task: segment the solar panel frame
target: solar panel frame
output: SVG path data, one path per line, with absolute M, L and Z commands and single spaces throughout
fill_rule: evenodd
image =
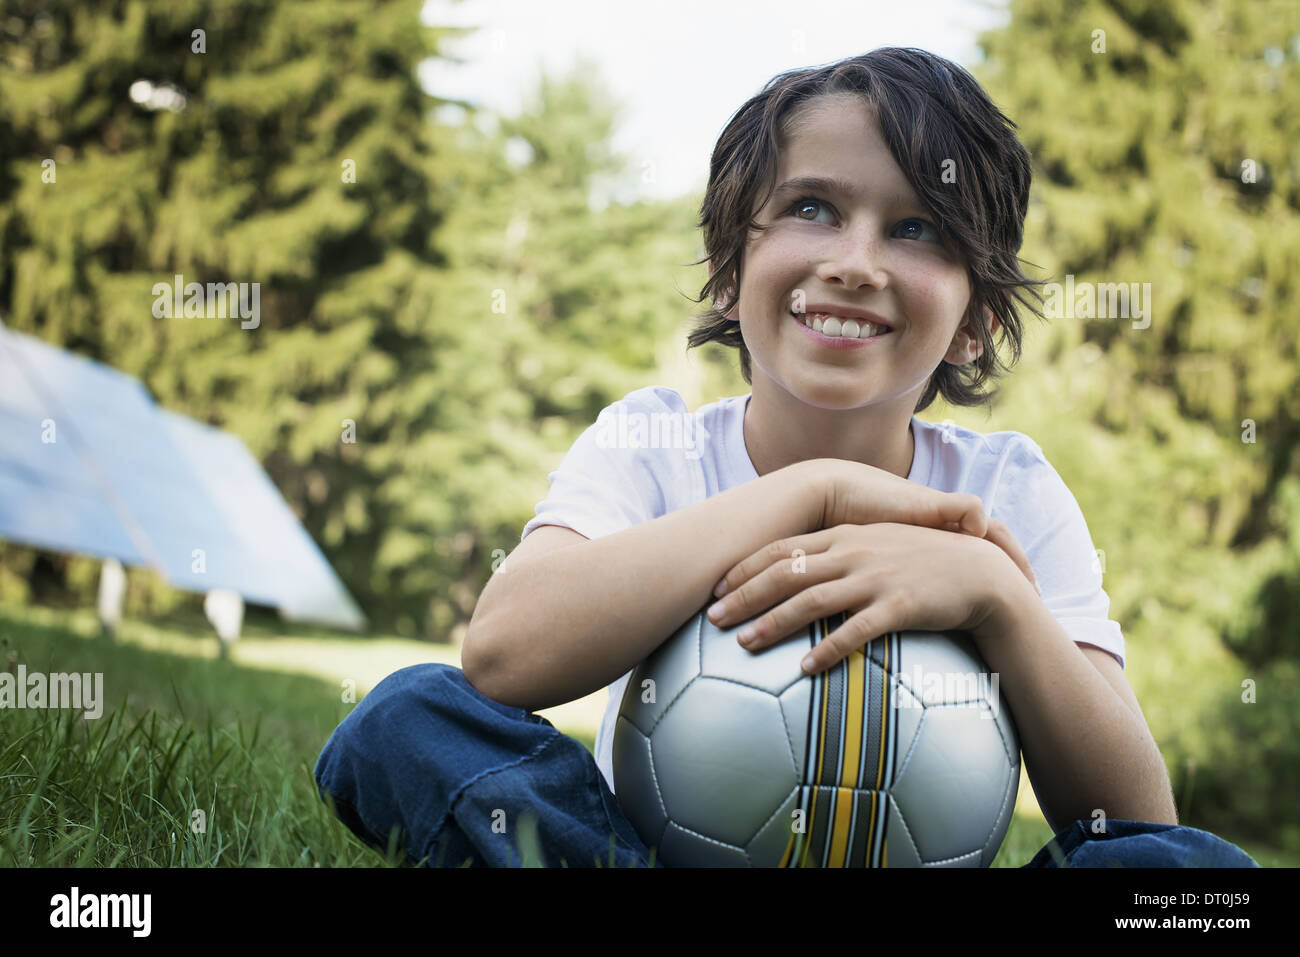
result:
M 138 379 L 0 325 L 0 537 L 55 550 L 116 558 L 126 564 L 153 566 L 175 587 L 202 592 L 217 588 L 231 588 L 249 601 L 277 607 L 283 617 L 354 630 L 363 629 L 367 621 L 323 555 L 240 438 L 158 406 Z M 55 442 L 40 441 L 47 422 L 53 421 Z

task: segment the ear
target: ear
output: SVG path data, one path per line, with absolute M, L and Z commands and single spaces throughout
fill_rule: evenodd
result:
M 945 356 L 945 360 L 956 365 L 963 365 L 976 359 L 982 355 L 983 348 L 970 320 L 966 319 L 959 327 Z M 990 338 L 1000 329 L 1000 323 L 989 306 L 985 306 L 984 319 Z

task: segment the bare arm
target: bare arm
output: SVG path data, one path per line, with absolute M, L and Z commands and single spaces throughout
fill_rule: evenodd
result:
M 717 582 L 733 565 L 774 540 L 820 529 L 825 498 L 820 459 L 796 463 L 695 504 L 610 535 L 520 559 L 513 557 L 489 580 L 476 607 L 465 642 L 463 659 L 467 676 L 479 691 L 499 702 L 536 711 L 592 693 L 630 670 L 704 605 Z
M 987 517 L 977 495 L 939 492 L 871 466 L 830 457 L 798 462 L 693 505 L 593 541 L 560 527 L 530 548 L 535 530 L 489 581 L 477 603 L 463 650 L 464 671 L 474 687 L 495 700 L 535 711 L 580 697 L 612 682 L 642 660 L 705 604 L 723 575 L 759 549 L 840 523 L 900 522 L 961 531 L 986 539 L 1002 548 L 1032 581 L 1033 574 L 1024 552 L 1002 524 Z
M 991 672 L 997 673 L 1015 717 L 1025 761 L 1037 800 L 1050 827 L 1056 832 L 1078 818 L 1091 822 L 1099 809 L 1109 818 L 1173 824 L 1179 823 L 1166 767 L 1136 698 L 1118 662 L 1105 650 L 1077 645 L 1037 595 L 1026 589 L 1021 578 L 991 553 L 990 566 L 999 572 L 993 593 L 996 612 L 972 634 Z

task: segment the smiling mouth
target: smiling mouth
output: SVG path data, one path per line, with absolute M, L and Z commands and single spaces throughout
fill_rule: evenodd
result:
M 863 339 L 877 338 L 893 332 L 892 328 L 855 319 L 845 319 L 828 314 L 816 313 L 798 313 L 791 311 L 791 315 L 806 326 L 828 338 Z

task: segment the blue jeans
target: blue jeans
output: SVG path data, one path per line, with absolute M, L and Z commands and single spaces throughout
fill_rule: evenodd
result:
M 542 716 L 488 699 L 469 684 L 460 668 L 430 663 L 402 668 L 382 680 L 332 733 L 313 771 L 321 798 L 330 798 L 341 821 L 366 844 L 383 851 L 392 835 L 411 861 L 437 866 L 520 866 L 524 861 L 518 834 L 532 834 L 545 866 L 651 866 L 650 852 L 626 819 L 586 746 L 561 733 Z M 1025 867 L 1258 867 L 1241 849 L 1205 831 L 1188 827 L 1109 819 L 1105 834 L 1093 834 L 1088 821 L 1078 820 L 1058 833 Z

